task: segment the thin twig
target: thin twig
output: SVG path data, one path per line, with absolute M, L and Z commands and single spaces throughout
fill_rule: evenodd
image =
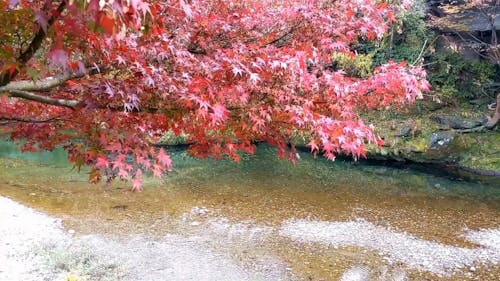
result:
M 422 48 L 419 54 L 415 60 L 411 65 L 412 66 L 414 66 L 421 58 L 423 54 L 425 49 L 426 49 L 427 42 L 428 40 L 426 39 L 423 44 Z

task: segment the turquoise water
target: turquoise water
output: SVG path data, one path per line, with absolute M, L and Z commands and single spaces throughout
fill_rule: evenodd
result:
M 57 148 L 53 151 L 48 151 L 28 153 L 21 153 L 19 146 L 18 146 L 11 142 L 5 141 L 0 141 L 0 157 L 26 160 L 44 164 L 48 164 L 59 167 L 64 167 L 69 165 L 66 152 L 61 148 Z
M 259 183 L 262 188 L 271 188 L 275 186 L 287 186 L 292 190 L 297 187 L 302 190 L 329 189 L 334 189 L 340 186 L 334 182 L 344 182 L 357 190 L 382 188 L 397 193 L 414 190 L 422 191 L 437 195 L 443 195 L 468 196 L 489 201 L 500 201 L 500 183 L 484 183 L 461 181 L 414 170 L 367 164 L 349 161 L 331 161 L 302 152 L 296 165 L 292 165 L 288 160 L 278 158 L 276 150 L 269 146 L 262 144 L 257 147 L 255 155 L 244 155 L 240 163 L 225 159 L 221 160 L 191 158 L 183 149 L 170 149 L 170 154 L 174 163 L 174 170 L 166 178 L 167 182 L 198 180 L 215 180 L 230 183 L 240 182 L 236 186 L 247 183 Z M 16 145 L 7 141 L 0 141 L 0 157 L 26 160 L 59 168 L 71 167 L 71 163 L 67 162 L 67 154 L 63 149 L 59 148 L 49 152 L 21 153 Z M 373 181 L 385 182 L 384 186 L 372 185 Z M 290 181 L 298 184 L 288 185 Z

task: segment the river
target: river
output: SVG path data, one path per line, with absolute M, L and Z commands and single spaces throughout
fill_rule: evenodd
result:
M 259 145 L 254 156 L 245 155 L 240 163 L 224 160 L 194 159 L 181 150 L 170 150 L 175 169 L 162 180 L 147 177 L 142 193 L 131 192 L 127 182 L 94 185 L 87 183 L 85 171 L 72 171 L 61 149 L 52 152 L 21 154 L 12 143 L 0 142 L 0 195 L 62 220 L 65 231 L 70 230 L 77 237 L 96 235 L 118 241 L 125 237 L 145 237 L 157 241 L 168 238 L 168 246 L 181 240 L 199 237 L 210 250 L 223 255 L 237 267 L 255 273 L 248 280 L 256 276 L 265 280 L 500 280 L 500 184 L 457 181 L 412 170 L 340 161 L 331 162 L 302 152 L 296 166 L 278 158 L 275 150 L 265 145 Z M 167 280 L 176 280 L 176 275 L 163 274 Z M 186 256 L 196 261 L 196 254 L 191 253 Z M 199 276 L 212 276 L 201 271 Z

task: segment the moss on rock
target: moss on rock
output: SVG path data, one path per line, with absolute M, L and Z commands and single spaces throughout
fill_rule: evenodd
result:
M 487 113 L 471 106 L 459 104 L 446 106 L 437 110 L 428 110 L 426 103 L 421 103 L 406 111 L 379 111 L 363 117 L 375 125 L 376 133 L 385 140 L 385 147 L 368 146 L 368 156 L 375 159 L 406 160 L 423 163 L 445 163 L 454 164 L 476 170 L 483 170 L 500 171 L 500 133 L 498 129 L 490 131 L 467 133 L 462 133 L 458 130 L 452 129 L 436 122 L 436 117 L 444 115 L 453 116 L 467 120 L 477 120 Z M 429 142 L 431 135 L 438 132 L 445 132 L 453 136 L 453 141 L 439 149 L 429 149 Z M 418 134 L 405 137 L 398 136 L 399 131 L 410 119 L 418 126 Z

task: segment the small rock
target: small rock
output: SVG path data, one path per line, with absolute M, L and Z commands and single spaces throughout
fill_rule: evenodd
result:
M 370 280 L 370 271 L 368 267 L 356 266 L 354 266 L 347 271 L 341 276 L 340 281 L 366 281 Z
M 418 148 L 414 146 L 410 146 L 409 148 L 409 152 L 414 153 L 422 153 L 422 151 L 418 149 Z
M 397 269 L 393 272 L 392 277 L 392 281 L 407 281 L 409 280 L 407 275 L 404 271 L 400 269 Z
M 433 133 L 430 137 L 428 147 L 431 149 L 439 149 L 447 146 L 453 140 L 453 136 L 451 134 L 439 132 L 440 133 Z
M 204 215 L 208 213 L 209 211 L 209 209 L 205 207 L 193 207 L 191 210 L 191 214 L 196 215 Z
M 470 129 L 483 125 L 483 120 L 465 120 L 457 117 L 447 116 L 439 116 L 435 118 L 438 123 L 444 125 L 445 125 L 453 129 Z
M 469 269 L 470 272 L 475 272 L 476 270 L 477 269 L 473 266 L 472 265 Z
M 70 229 L 69 228 L 68 233 L 72 235 L 75 234 L 75 230 L 74 229 Z
M 405 124 L 400 131 L 399 134 L 396 135 L 396 137 L 406 137 L 410 136 L 411 130 L 411 128 L 407 125 Z
M 199 226 L 201 223 L 197 221 L 194 221 L 189 224 L 192 226 Z

